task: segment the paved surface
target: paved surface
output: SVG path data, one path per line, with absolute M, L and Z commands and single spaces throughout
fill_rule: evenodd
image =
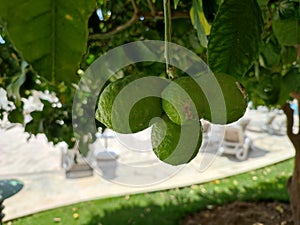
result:
M 200 152 L 194 160 L 185 166 L 173 167 L 160 163 L 152 152 L 147 136 L 147 131 L 132 138 L 120 136 L 108 140 L 108 147 L 118 151 L 119 159 L 112 161 L 92 162 L 96 172 L 93 176 L 79 179 L 67 179 L 61 165 L 61 150 L 49 144 L 44 136 L 38 136 L 27 141 L 28 135 L 24 133 L 20 125 L 7 130 L 0 129 L 0 179 L 9 178 L 16 178 L 24 181 L 24 187 L 19 193 L 4 201 L 5 207 L 4 213 L 6 214 L 4 221 L 52 208 L 86 200 L 144 192 L 155 191 L 201 183 L 233 175 L 265 166 L 293 157 L 294 153 L 292 146 L 286 136 L 270 135 L 261 131 L 262 124 L 267 120 L 269 113 L 262 111 L 247 111 L 245 118 L 250 118 L 251 122 L 248 126 L 252 131 L 245 132 L 253 141 L 255 148 L 251 151 L 246 161 L 239 161 L 229 155 L 217 155 L 217 150 L 222 138 L 222 126 L 213 126 L 213 131 L 205 141 Z M 94 147 L 95 151 L 99 151 L 96 143 Z M 283 114 L 277 118 L 285 118 Z

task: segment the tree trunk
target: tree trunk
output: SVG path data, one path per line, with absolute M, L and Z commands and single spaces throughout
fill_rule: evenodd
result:
M 300 225 L 300 158 L 299 154 L 296 154 L 295 159 L 295 165 L 292 177 L 289 178 L 287 185 L 290 199 L 290 203 L 293 217 L 294 225 Z M 299 146 L 297 150 L 296 148 L 296 151 L 300 151 Z
M 289 179 L 287 183 L 288 193 L 289 191 L 290 202 L 293 218 L 294 225 L 300 225 L 300 126 L 298 131 L 295 135 L 293 131 L 294 119 L 294 111 L 291 109 L 290 104 L 286 103 L 282 108 L 286 115 L 287 119 L 287 134 L 295 149 L 295 159 L 294 170 L 292 175 Z M 300 125 L 300 114 L 299 116 L 300 110 L 300 93 L 291 93 L 291 96 L 297 99 L 298 104 L 298 108 L 299 124 Z

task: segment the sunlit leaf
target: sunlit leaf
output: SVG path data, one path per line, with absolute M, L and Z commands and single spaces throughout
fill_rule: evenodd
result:
M 263 23 L 259 6 L 257 4 L 256 0 L 225 0 L 221 6 L 215 19 L 211 29 L 211 33 L 208 45 L 208 63 L 213 72 L 221 72 L 229 74 L 238 78 L 244 75 L 245 73 L 251 66 L 258 55 L 261 41 L 261 35 L 263 27 Z
M 193 5 L 190 11 L 190 15 L 191 21 L 193 25 L 197 32 L 198 40 L 199 38 L 200 43 L 203 47 L 207 47 L 208 42 L 206 34 L 207 36 L 210 32 L 210 26 L 207 21 L 205 17 L 202 9 L 201 2 L 198 1 L 200 0 L 193 0 Z
M 69 82 L 76 81 L 76 71 L 78 67 L 86 48 L 88 35 L 88 19 L 94 8 L 96 3 L 92 0 L 80 0 L 76 1 L 66 0 L 62 1 L 44 0 L 0 0 L 0 18 L 8 33 L 9 37 L 16 47 L 22 54 L 26 61 L 31 64 L 36 71 L 42 76 L 53 82 L 58 81 L 67 81 Z
M 177 6 L 179 2 L 179 0 L 174 0 L 174 8 L 177 9 Z

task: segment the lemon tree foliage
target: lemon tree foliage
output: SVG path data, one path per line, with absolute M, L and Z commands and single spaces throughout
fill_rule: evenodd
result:
M 223 101 L 217 95 L 214 99 L 226 106 L 225 115 L 221 108 L 212 112 L 206 94 L 213 96 L 215 89 L 208 92 L 196 87 L 195 83 L 181 71 L 174 68 L 172 80 L 162 87 L 149 84 L 145 91 L 154 89 L 155 97 L 138 102 L 128 114 L 130 131 L 137 131 L 153 124 L 151 135 L 154 153 L 164 162 L 174 165 L 185 163 L 193 159 L 200 147 L 202 138 L 202 131 L 199 119 L 204 118 L 216 123 L 230 123 L 242 116 L 246 107 L 245 96 L 256 106 L 263 105 L 270 107 L 282 107 L 287 116 L 288 126 L 288 135 L 296 150 L 296 158 L 295 171 L 288 185 L 293 212 L 294 224 L 300 224 L 300 189 L 299 185 L 300 175 L 300 146 L 299 135 L 293 134 L 293 111 L 287 102 L 293 98 L 300 100 L 300 74 L 299 70 L 300 46 L 299 22 L 300 18 L 299 0 L 170 0 L 172 33 L 167 34 L 173 42 L 189 49 L 201 57 L 211 68 L 220 84 Z M 140 40 L 164 40 L 164 0 L 147 1 L 141 0 L 81 0 L 75 1 L 63 0 L 24 0 L 0 0 L 0 87 L 7 90 L 9 100 L 14 103 L 14 108 L 0 105 L 1 119 L 6 111 L 11 122 L 23 123 L 26 131 L 34 134 L 45 133 L 49 141 L 56 143 L 64 140 L 72 147 L 75 141 L 72 127 L 72 103 L 78 79 L 95 59 L 104 54 L 109 50 L 129 42 Z M 152 62 L 143 62 L 127 66 L 110 78 L 100 96 L 99 106 L 88 115 L 95 120 L 96 125 L 118 129 L 119 118 L 115 125 L 108 114 L 113 110 L 111 100 L 119 89 L 113 88 L 129 77 L 138 74 L 158 77 L 168 81 L 165 65 Z M 37 91 L 50 94 L 54 100 L 43 99 L 43 110 L 31 112 L 32 120 L 28 122 L 24 116 L 30 112 L 23 109 L 25 100 L 32 96 Z M 91 103 L 85 100 L 90 93 L 83 91 L 81 98 L 83 103 L 75 109 L 84 111 Z M 194 130 L 192 137 L 184 134 L 190 129 Z M 146 115 L 145 118 L 138 114 L 139 110 Z M 166 100 L 159 99 L 159 95 L 166 96 Z M 186 91 L 185 95 L 180 95 L 180 90 Z M 222 121 L 214 120 L 221 115 Z M 129 54 L 125 57 L 136 57 Z M 120 106 L 125 104 L 121 101 Z
M 16 108 L 10 112 L 9 118 L 13 121 L 24 122 L 21 97 L 29 98 L 33 90 L 48 91 L 57 95 L 60 104 L 51 104 L 44 107 L 44 112 L 36 111 L 32 114 L 33 119 L 24 128 L 31 133 L 45 132 L 50 140 L 56 143 L 64 139 L 70 144 L 75 142 L 72 138 L 71 117 L 72 97 L 75 90 L 73 83 L 80 77 L 74 73 L 79 69 L 85 70 L 96 58 L 112 48 L 131 41 L 148 39 L 163 40 L 164 36 L 163 7 L 162 1 L 144 1 L 140 0 L 124 1 L 77 1 L 76 4 L 66 1 L 21 1 L 14 0 L 1 2 L 0 14 L 1 22 L 1 35 L 4 40 L 0 45 L 1 60 L 0 73 L 1 71 L 0 85 L 7 89 L 10 99 L 14 101 Z M 171 24 L 172 22 L 172 41 L 192 50 L 208 63 L 213 72 L 228 75 L 220 76 L 221 84 L 230 84 L 228 76 L 236 77 L 245 86 L 249 99 L 253 101 L 254 105 L 263 104 L 274 106 L 282 104 L 288 99 L 290 91 L 298 91 L 297 85 L 286 85 L 299 76 L 297 60 L 297 45 L 299 41 L 299 29 L 295 29 L 299 20 L 299 2 L 290 0 L 269 1 L 265 0 L 250 0 L 240 1 L 236 0 L 212 1 L 201 0 L 187 1 L 173 1 Z M 186 103 L 190 102 L 175 97 L 178 93 L 171 83 L 162 93 L 168 98 L 173 98 L 172 106 L 166 107 L 167 101 L 162 102 L 162 109 L 174 123 L 182 125 L 189 118 L 203 118 L 211 120 L 209 104 L 201 91 L 191 87 L 196 86 L 191 82 L 182 83 L 183 89 L 187 91 L 194 103 L 196 111 L 186 112 L 186 106 L 179 102 Z M 224 94 L 229 119 L 224 123 L 230 123 L 242 116 L 245 106 L 245 99 L 233 81 L 223 93 L 237 90 L 238 97 Z M 164 65 L 147 62 L 131 65 L 124 69 L 119 77 L 135 74 L 145 74 L 166 77 Z M 96 122 L 100 127 L 109 124 L 98 118 L 101 123 Z M 180 84 L 185 78 L 180 77 L 173 82 Z M 240 106 L 237 114 L 233 107 Z M 144 128 L 146 123 L 141 127 L 135 131 Z M 57 127 L 51 130 L 46 127 Z M 56 131 L 62 129 L 61 133 Z
M 253 65 L 246 73 L 242 80 L 243 85 L 245 86 L 249 97 L 255 106 L 262 105 L 266 105 L 270 107 L 277 107 L 282 105 L 289 99 L 291 99 L 290 94 L 292 92 L 299 92 L 300 88 L 298 83 L 300 74 L 299 69 L 299 23 L 300 16 L 299 1 L 277 1 L 264 3 L 266 2 L 262 0 L 258 2 L 261 10 L 264 23 L 264 28 L 262 36 L 262 43 L 258 58 L 257 57 Z
M 165 65 L 152 62 L 143 62 L 129 65 L 109 79 L 99 97 L 99 104 L 91 114 L 97 126 L 108 127 L 123 133 L 140 131 L 153 124 L 152 117 L 159 118 L 152 134 L 155 153 L 164 161 L 176 164 L 187 162 L 193 158 L 195 149 L 188 146 L 189 155 L 172 158 L 177 154 L 171 143 L 178 143 L 176 130 L 183 131 L 184 127 L 197 126 L 200 130 L 195 140 L 196 151 L 201 142 L 201 126 L 198 121 L 203 118 L 215 123 L 228 124 L 242 117 L 246 107 L 246 97 L 255 105 L 266 105 L 272 107 L 279 107 L 290 99 L 290 92 L 300 92 L 298 83 L 299 77 L 299 1 L 293 0 L 177 0 L 169 2 L 172 10 L 170 22 L 172 26 L 171 41 L 190 49 L 202 58 L 216 75 L 222 94 L 222 100 L 217 93 L 214 101 L 225 102 L 225 121 L 222 113 L 214 113 L 212 118 L 211 105 L 203 91 L 190 77 L 174 68 L 174 78 L 172 82 L 167 75 Z M 42 1 L 30 0 L 24 1 L 14 0 L 8 1 L 0 0 L 0 26 L 1 30 L 0 49 L 0 86 L 7 90 L 9 99 L 15 103 L 15 108 L 9 111 L 9 119 L 13 122 L 20 122 L 24 124 L 25 130 L 33 134 L 45 133 L 50 141 L 55 143 L 65 140 L 71 147 L 75 140 L 72 128 L 72 103 L 78 80 L 85 70 L 96 59 L 111 49 L 126 43 L 138 40 L 164 40 L 164 0 L 148 1 L 136 0 L 120 1 L 97 0 L 79 1 Z M 163 87 L 149 83 L 148 89 L 156 96 L 137 102 L 130 111 L 122 112 L 130 98 L 121 101 L 113 106 L 117 93 L 121 93 L 123 81 L 126 85 L 133 83 L 137 74 L 159 77 L 167 82 Z M 32 120 L 25 123 L 23 109 L 23 98 L 28 98 L 33 94 L 34 90 L 50 93 L 58 99 L 54 102 L 43 100 L 44 107 L 42 111 L 31 112 Z M 123 126 L 120 118 L 122 113 L 128 114 L 129 122 Z M 83 93 L 82 104 L 77 110 L 84 110 L 91 102 L 85 102 Z M 164 138 L 159 138 L 162 127 L 166 128 Z M 136 57 L 127 52 L 124 56 L 130 59 Z M 116 114 L 113 107 L 120 108 L 121 115 Z M 185 94 L 181 95 L 179 90 L 183 90 Z M 211 90 L 210 95 L 213 95 L 215 90 Z M 160 95 L 167 100 L 160 100 Z
M 166 114 L 176 125 L 182 125 L 191 120 L 207 119 L 212 122 L 224 124 L 233 122 L 243 115 L 246 105 L 244 85 L 249 99 L 253 101 L 254 105 L 263 104 L 274 106 L 282 104 L 288 99 L 290 91 L 298 91 L 298 85 L 289 85 L 294 77 L 298 77 L 297 50 L 294 46 L 298 44 L 299 38 L 297 26 L 299 19 L 299 2 L 290 0 L 269 1 L 265 0 L 247 0 L 243 1 L 233 0 L 203 0 L 183 1 L 173 1 L 171 21 L 172 27 L 172 41 L 190 49 L 198 54 L 218 76 L 227 111 L 225 121 L 212 120 L 209 102 L 200 87 L 189 77 L 179 77 L 170 83 L 166 88 L 158 90 L 167 101 L 154 98 L 139 102 L 129 116 L 133 121 L 137 119 L 138 111 L 145 109 L 142 114 L 148 115 L 139 123 L 129 125 L 134 133 L 149 126 L 150 118 Z M 16 108 L 10 112 L 9 119 L 14 122 L 24 122 L 22 97 L 28 98 L 32 94 L 32 90 L 48 91 L 55 94 L 59 100 L 59 104 L 45 104 L 44 110 L 31 113 L 33 120 L 24 125 L 27 131 L 34 134 L 42 132 L 54 143 L 65 140 L 72 146 L 74 140 L 71 125 L 71 110 L 75 84 L 79 77 L 74 71 L 80 69 L 85 70 L 95 59 L 114 47 L 136 40 L 164 40 L 163 1 L 144 1 L 140 0 L 124 1 L 77 1 L 76 4 L 66 1 L 23 1 L 13 0 L 1 2 L 0 14 L 1 22 L 1 33 L 4 43 L 0 44 L 1 62 L 1 86 L 6 87 L 9 97 L 14 101 Z M 156 63 L 145 62 L 129 66 L 111 80 L 111 84 L 103 92 L 96 115 L 96 122 L 99 126 L 113 128 L 111 120 L 101 114 L 109 115 L 112 111 L 111 99 L 102 96 L 110 96 L 109 89 L 117 90 L 114 86 L 122 82 L 116 79 L 124 76 L 129 77 L 135 74 L 166 77 L 164 65 Z M 187 93 L 182 96 L 176 84 Z M 124 128 L 114 128 L 120 132 L 125 132 Z M 239 78 L 240 85 L 233 77 Z

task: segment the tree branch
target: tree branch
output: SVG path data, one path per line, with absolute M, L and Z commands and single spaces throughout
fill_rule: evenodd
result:
M 104 39 L 109 38 L 114 35 L 125 30 L 129 27 L 133 25 L 138 19 L 138 18 L 142 17 L 146 20 L 162 20 L 164 19 L 164 15 L 162 11 L 156 11 L 154 16 L 153 14 L 152 16 L 151 12 L 143 12 L 137 11 L 137 13 L 135 14 L 133 14 L 132 18 L 127 22 L 124 24 L 117 27 L 113 30 L 106 33 L 102 33 L 92 34 L 89 36 L 89 40 L 100 40 Z M 171 19 L 189 19 L 190 17 L 189 12 L 175 12 L 171 14 Z
M 134 10 L 134 14 L 138 14 L 139 9 L 138 8 L 136 3 L 135 0 L 131 0 L 131 4 L 132 4 Z
M 136 0 L 131 0 L 131 3 L 133 7 L 134 11 L 132 16 L 130 20 L 129 20 L 124 24 L 121 25 L 117 27 L 113 30 L 106 33 L 100 34 L 94 34 L 90 35 L 89 40 L 93 40 L 104 39 L 109 38 L 109 37 L 118 33 L 126 29 L 132 25 L 138 20 L 139 16 L 138 17 L 139 10 L 135 1 Z
M 299 157 L 300 155 L 300 126 L 298 129 L 298 133 L 296 134 L 293 133 L 294 117 L 294 110 L 291 108 L 289 103 L 286 103 L 281 107 L 285 114 L 287 118 L 287 134 L 293 145 L 296 151 L 296 159 L 298 155 Z M 297 100 L 298 104 L 298 111 L 300 108 L 300 93 L 291 93 L 290 95 Z M 300 116 L 298 112 L 299 122 L 299 126 L 300 124 Z
M 154 16 L 150 14 L 152 13 L 146 12 L 141 12 L 140 11 L 139 16 L 143 17 L 148 20 L 163 20 L 164 18 L 164 13 L 161 11 L 156 11 L 156 14 Z M 171 15 L 171 19 L 181 19 L 179 18 L 185 19 L 189 19 L 190 17 L 189 13 L 188 11 L 184 11 L 180 12 L 178 11 L 176 12 L 172 12 Z
M 156 10 L 155 6 L 152 1 L 153 0 L 147 0 L 150 11 L 151 16 L 154 17 L 156 14 Z

